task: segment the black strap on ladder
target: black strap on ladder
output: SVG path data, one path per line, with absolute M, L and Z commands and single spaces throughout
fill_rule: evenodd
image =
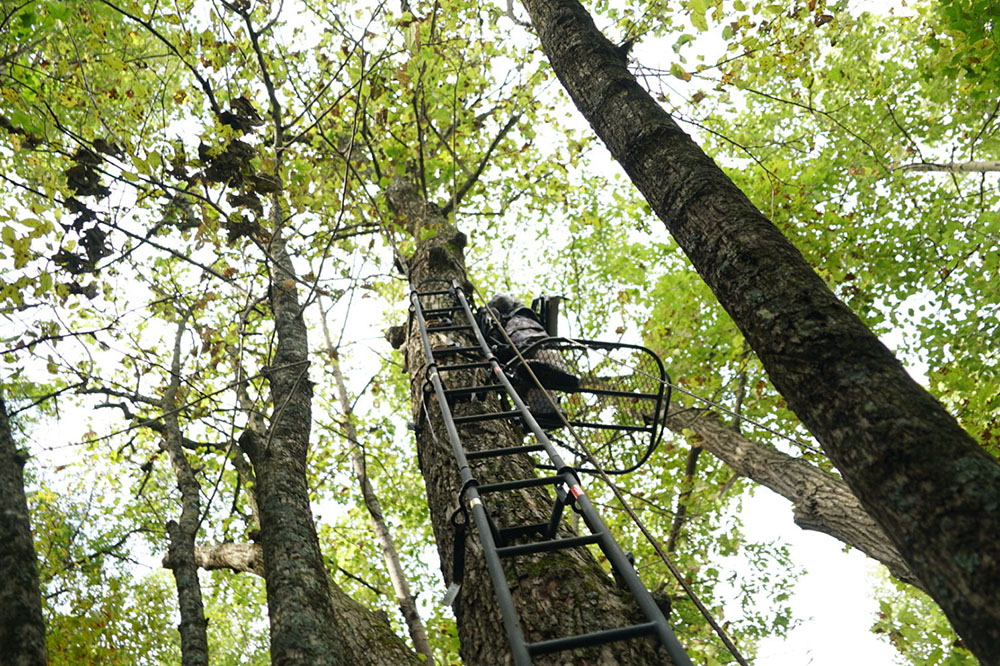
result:
M 435 394 L 451 446 L 458 464 L 462 485 L 458 509 L 452 519 L 456 527 L 454 583 L 460 583 L 465 534 L 470 515 L 479 537 L 515 665 L 530 666 L 534 656 L 652 635 L 659 640 L 676 666 L 690 666 L 691 662 L 656 603 L 582 488 L 576 469 L 566 464 L 511 383 L 478 326 L 469 301 L 457 282 L 447 289 L 411 292 L 411 311 L 417 323 L 427 361 L 427 376 Z M 525 639 L 501 562 L 506 558 L 583 546 L 595 543 L 605 555 L 617 579 L 625 584 L 648 622 L 555 639 L 528 643 Z M 546 485 L 555 486 L 557 497 L 548 523 L 496 529 L 483 500 L 493 493 Z M 554 476 L 482 484 L 472 475 L 469 460 L 541 451 L 547 454 Z M 485 420 L 515 419 L 534 435 L 537 444 L 477 451 L 466 451 L 458 431 L 461 425 Z M 501 412 L 457 417 L 452 415 L 450 398 L 479 395 L 490 391 L 505 392 L 515 409 Z M 487 367 L 496 381 L 479 385 L 445 388 L 441 372 Z M 591 534 L 572 537 L 556 537 L 564 509 L 568 504 L 582 516 Z M 430 333 L 464 331 L 474 334 L 479 346 L 435 348 L 430 343 Z M 539 534 L 542 540 L 516 545 L 507 545 L 507 541 Z M 428 308 L 424 300 L 430 298 L 450 303 L 446 307 Z M 445 323 L 428 326 L 428 319 Z M 448 596 L 453 599 L 456 592 L 454 585 Z M 468 361 L 470 354 L 478 360 Z

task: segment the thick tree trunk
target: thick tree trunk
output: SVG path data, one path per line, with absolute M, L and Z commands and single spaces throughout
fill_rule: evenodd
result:
M 908 376 L 902 366 L 853 313 L 835 297 L 798 252 L 629 74 L 621 53 L 602 35 L 578 0 L 524 0 L 548 59 L 572 99 L 661 219 L 743 333 L 788 404 L 820 442 L 868 513 L 878 522 L 975 654 L 986 664 L 1000 664 L 1000 468 L 1000 464 L 979 447 L 938 402 Z
M 200 500 L 201 488 L 184 452 L 182 434 L 177 413 L 176 397 L 180 383 L 182 341 L 186 323 L 186 316 L 178 325 L 174 343 L 169 384 L 161 400 L 164 439 L 161 446 L 168 453 L 181 496 L 181 515 L 177 521 L 171 520 L 166 525 L 170 543 L 165 565 L 170 568 L 175 579 L 179 605 L 182 666 L 208 666 L 207 621 L 205 617 L 197 566 L 194 555 L 195 542 L 200 520 Z
M 265 370 L 271 390 L 273 410 L 268 430 L 260 435 L 248 428 L 239 442 L 253 464 L 269 615 L 272 664 L 283 666 L 330 666 L 346 664 L 396 664 L 417 663 L 400 638 L 389 633 L 382 645 L 366 644 L 363 653 L 356 650 L 359 643 L 378 636 L 371 631 L 359 629 L 352 621 L 357 619 L 349 600 L 330 580 L 324 565 L 310 507 L 306 473 L 306 464 L 311 426 L 312 384 L 308 377 L 308 344 L 305 324 L 297 294 L 294 269 L 279 230 L 274 233 L 269 249 L 273 263 L 271 269 L 270 303 L 275 323 L 277 343 L 271 366 Z
M 384 613 L 370 610 L 347 596 L 337 585 L 329 581 L 329 591 L 334 613 L 345 637 L 344 649 L 352 666 L 419 666 L 426 663 L 395 634 Z M 222 543 L 211 546 L 200 546 L 195 548 L 195 560 L 200 567 L 210 570 L 224 569 L 239 573 L 249 573 L 264 577 L 263 549 L 257 544 Z
M 270 302 L 276 330 L 276 349 L 271 364 L 264 372 L 269 382 L 273 410 L 268 430 L 260 437 L 247 429 L 239 442 L 253 464 L 264 563 L 270 626 L 270 647 L 272 663 L 276 665 L 308 664 L 338 666 L 348 663 L 344 650 L 344 637 L 333 611 L 329 593 L 329 578 L 325 570 L 311 511 L 306 476 L 306 462 L 310 436 L 312 386 L 308 376 L 308 344 L 305 325 L 297 295 L 294 270 L 279 229 L 276 230 L 269 248 L 274 263 L 271 267 Z
M 527 641 L 536 641 L 631 624 L 641 620 L 629 594 L 620 589 L 584 548 L 506 561 L 506 572 Z M 406 346 L 415 421 L 418 425 L 417 452 L 425 483 L 434 531 L 446 582 L 452 583 L 456 535 L 449 518 L 457 507 L 460 487 L 458 468 L 435 401 L 431 395 L 423 408 L 426 360 L 417 329 L 411 321 Z M 418 239 L 432 233 L 406 261 L 411 286 L 419 290 L 441 289 L 453 280 L 469 287 L 463 259 L 464 236 L 446 222 L 438 207 L 424 203 L 415 187 L 398 181 L 389 191 L 389 203 Z M 477 537 L 466 536 L 466 559 L 461 592 L 455 608 L 463 659 L 468 665 L 507 664 L 509 649 Z M 537 664 L 665 664 L 667 656 L 649 640 L 613 644 L 569 654 L 561 653 L 536 658 Z M 548 521 L 551 504 L 545 491 L 535 488 L 490 495 L 487 504 L 500 527 Z M 494 420 L 461 426 L 460 433 L 467 451 L 519 445 L 523 438 L 509 422 Z M 535 476 L 533 465 L 527 455 L 472 461 L 473 474 L 484 483 Z M 455 403 L 453 410 L 456 415 L 499 410 L 499 400 L 494 396 L 485 401 Z M 434 345 L 474 344 L 474 340 L 451 333 L 435 333 Z M 471 384 L 471 376 L 456 380 Z
M 0 651 L 3 663 L 12 666 L 45 666 L 46 660 L 45 628 L 42 616 L 39 577 L 23 481 L 23 468 L 26 458 L 25 453 L 17 450 L 10 428 L 6 407 L 0 394 L 0 582 Z
M 737 473 L 772 490 L 792 502 L 795 522 L 802 528 L 827 534 L 883 563 L 896 578 L 920 588 L 924 588 L 881 528 L 864 509 L 842 480 L 802 459 L 792 457 L 766 444 L 751 440 L 724 424 L 713 412 L 672 407 L 666 422 L 667 427 L 679 434 L 686 429 L 696 433 L 698 446 L 720 459 Z

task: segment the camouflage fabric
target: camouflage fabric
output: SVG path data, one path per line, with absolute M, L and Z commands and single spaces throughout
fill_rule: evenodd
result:
M 515 299 L 505 294 L 500 294 L 491 299 L 487 308 L 493 312 L 516 349 L 522 352 L 530 369 L 544 389 L 571 391 L 578 389 L 579 379 L 570 370 L 559 351 L 548 347 L 542 342 L 550 337 L 539 319 L 538 314 Z M 525 400 L 532 414 L 544 430 L 563 426 L 562 420 L 553 408 L 553 403 L 558 404 L 558 398 L 549 391 L 541 392 L 523 365 L 515 361 L 516 354 L 499 331 L 494 330 L 489 333 L 490 341 L 496 343 L 498 358 L 516 368 L 513 378 L 516 388 Z M 552 398 L 551 403 L 545 394 Z

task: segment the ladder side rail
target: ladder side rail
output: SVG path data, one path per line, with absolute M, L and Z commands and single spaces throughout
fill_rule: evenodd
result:
M 430 342 L 423 310 L 418 293 L 414 291 L 411 295 L 411 302 L 420 333 L 425 356 L 427 363 L 427 376 L 434 389 L 442 414 L 444 425 L 456 459 L 458 463 L 461 480 L 464 485 L 473 479 L 470 467 L 460 440 L 441 380 Z
M 613 567 L 621 576 L 641 609 L 650 621 L 656 624 L 656 635 L 676 666 L 693 666 L 692 662 L 669 626 L 663 614 L 617 542 L 611 535 L 606 525 L 582 488 L 577 477 L 567 486 L 580 508 L 581 514 L 592 533 L 599 535 L 599 545 Z M 543 446 L 555 467 L 567 476 L 576 477 L 575 469 L 565 464 L 504 373 L 475 321 L 474 315 L 460 286 L 455 282 L 453 287 L 456 298 L 462 306 L 469 321 L 473 324 L 472 330 L 487 357 L 498 380 L 503 383 L 512 400 L 522 413 L 525 423 Z
M 524 423 L 543 447 L 554 467 L 561 472 L 573 468 L 566 464 L 538 423 L 511 383 L 476 322 L 475 317 L 462 289 L 456 282 L 453 287 L 457 299 L 462 306 L 469 321 L 473 324 L 472 331 L 477 339 L 484 354 L 491 364 L 491 368 L 498 382 L 502 384 L 511 399 L 520 413 Z M 571 475 L 576 475 L 574 470 Z
M 599 544 L 613 568 L 621 577 L 645 615 L 656 627 L 655 633 L 672 660 L 675 666 L 693 666 L 691 660 L 667 622 L 661 610 L 616 541 L 611 535 L 606 525 L 587 495 L 581 490 L 576 499 L 582 515 L 591 530 L 600 536 Z
M 458 462 L 461 481 L 466 488 L 473 517 L 483 548 L 484 558 L 493 586 L 515 665 L 520 666 L 531 666 L 532 662 L 526 643 L 519 625 L 519 620 L 493 537 L 484 505 L 476 487 L 479 483 L 473 476 L 454 422 L 442 382 L 435 363 L 418 294 L 414 291 L 410 295 L 428 364 L 429 378 L 434 390 L 453 452 Z
M 520 627 L 520 622 L 494 539 L 484 505 L 474 485 L 467 490 L 472 514 L 481 540 L 484 558 L 492 583 L 515 666 L 532 666 L 532 662 L 523 633 Z

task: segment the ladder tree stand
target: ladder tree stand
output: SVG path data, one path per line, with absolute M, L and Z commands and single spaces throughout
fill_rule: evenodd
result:
M 439 208 L 426 203 L 412 184 L 400 180 L 388 190 L 390 205 L 419 242 L 411 255 L 397 257 L 411 284 L 411 313 L 402 344 L 409 374 L 419 467 L 424 478 L 434 533 L 445 580 L 452 590 L 461 582 L 454 604 L 463 661 L 468 664 L 617 664 L 624 666 L 690 662 L 656 604 L 587 498 L 577 472 L 565 464 L 497 369 L 497 362 L 485 351 L 479 328 L 470 322 L 473 291 L 464 267 L 465 237 L 441 215 Z M 574 510 L 581 514 L 581 534 L 573 534 L 563 517 Z M 538 470 L 532 452 L 551 462 L 551 470 Z M 615 573 L 615 579 L 606 573 L 591 548 L 600 553 Z M 533 439 L 525 440 L 524 430 L 536 431 Z

